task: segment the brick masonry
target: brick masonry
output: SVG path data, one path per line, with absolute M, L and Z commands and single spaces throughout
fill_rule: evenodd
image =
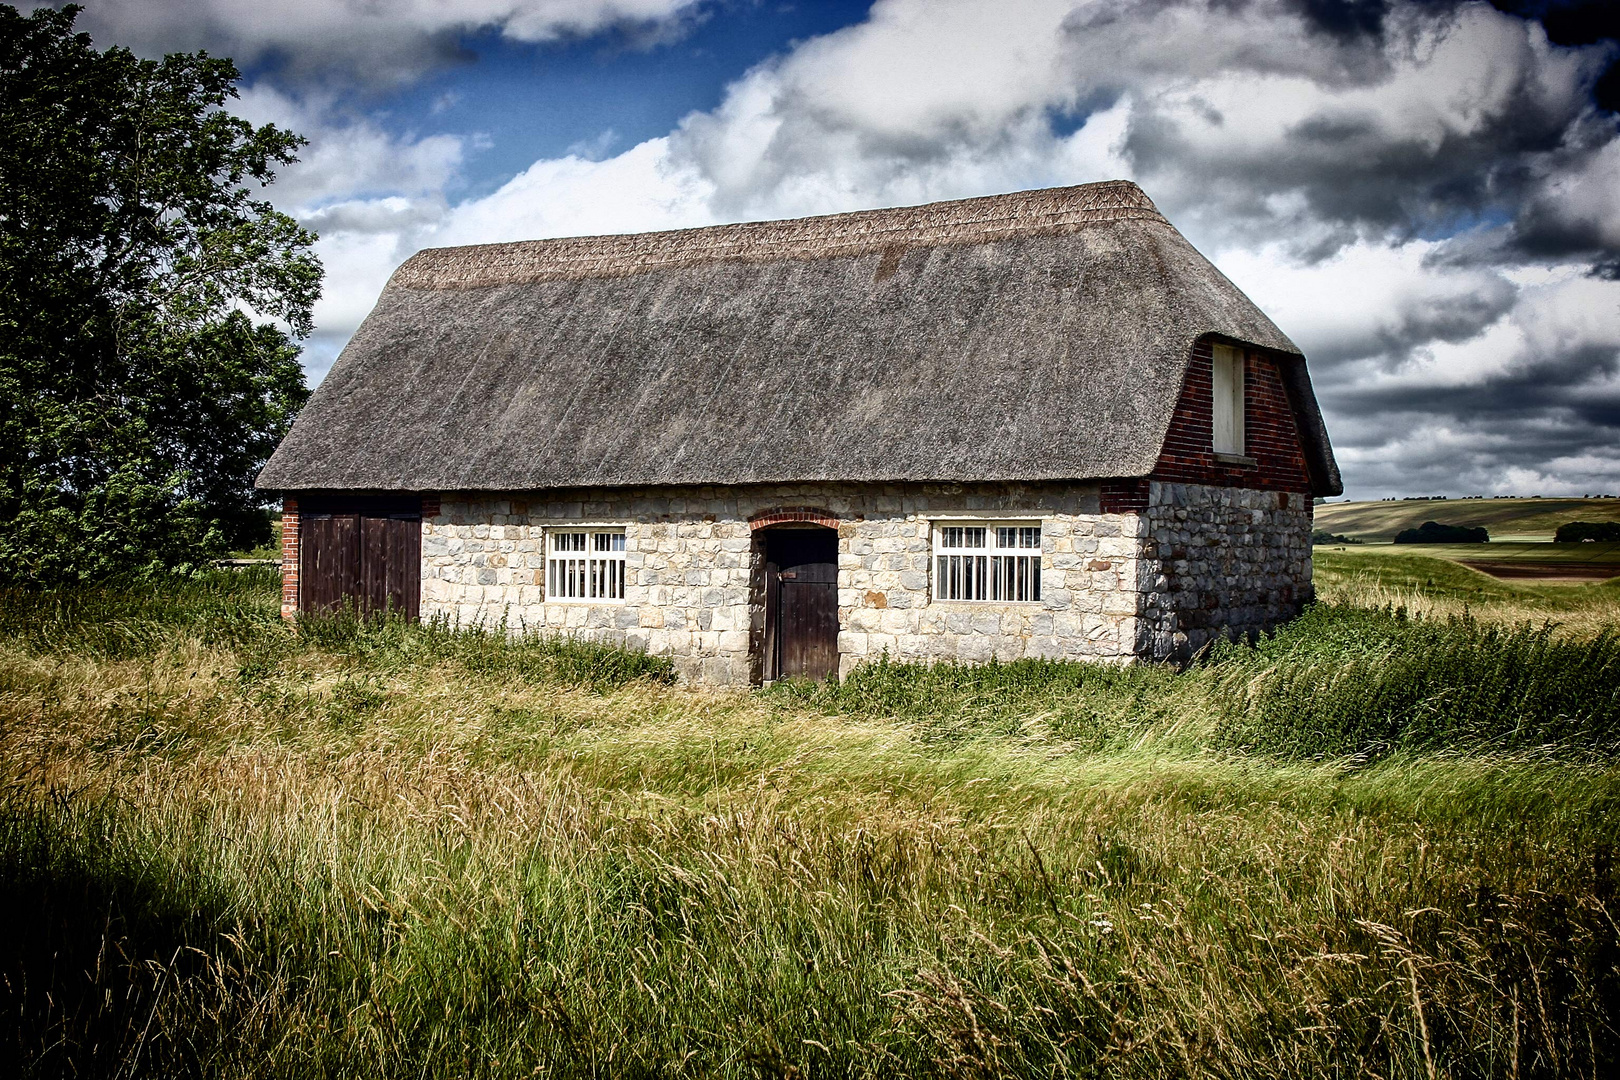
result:
M 1245 355 L 1245 460 L 1217 459 L 1212 449 L 1212 345 L 1206 338 L 1195 345 L 1186 380 L 1152 479 L 1161 481 L 1296 492 L 1309 496 L 1311 485 L 1301 443 L 1286 392 L 1273 357 L 1249 349 Z
M 282 577 L 281 614 L 284 619 L 293 619 L 298 613 L 300 572 L 300 519 L 297 498 L 284 498 L 282 520 Z

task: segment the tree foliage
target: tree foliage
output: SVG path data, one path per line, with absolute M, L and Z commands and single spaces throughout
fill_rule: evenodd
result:
M 1397 544 L 1436 544 L 1485 543 L 1489 541 L 1489 532 L 1484 526 L 1473 527 L 1426 521 L 1419 527 L 1405 529 L 1395 535 L 1393 542 Z
M 261 195 L 304 140 L 270 125 L 256 127 L 224 110 L 240 77 L 232 61 L 197 52 L 144 61 L 121 47 L 97 52 L 87 35 L 72 33 L 77 7 L 22 13 L 0 5 L 0 578 L 25 581 L 88 578 L 126 571 L 182 567 L 267 538 L 267 521 L 251 480 L 307 396 L 296 343 L 308 334 L 322 274 L 310 234 Z
M 1607 542 L 1620 541 L 1620 522 L 1613 521 L 1597 522 L 1573 521 L 1559 525 L 1555 533 L 1555 543 L 1574 543 L 1590 541 Z

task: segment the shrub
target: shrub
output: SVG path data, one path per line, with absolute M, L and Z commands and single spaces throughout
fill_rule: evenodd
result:
M 1620 541 L 1620 522 L 1592 522 L 1577 521 L 1564 523 L 1558 527 L 1555 534 L 1555 543 L 1569 543 L 1589 541 Z
M 1489 541 L 1488 530 L 1483 527 L 1473 527 L 1443 524 L 1432 521 L 1427 521 L 1417 528 L 1403 530 L 1394 537 L 1394 544 L 1429 544 L 1484 543 Z

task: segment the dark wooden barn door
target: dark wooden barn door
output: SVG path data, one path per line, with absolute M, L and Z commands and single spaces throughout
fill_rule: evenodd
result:
M 360 595 L 360 565 L 359 519 L 356 513 L 305 513 L 300 523 L 299 609 L 304 612 L 330 611 L 342 607 L 345 597 L 356 598 Z
M 838 626 L 836 533 L 829 529 L 772 530 L 765 533 L 766 587 L 766 679 L 800 677 L 820 680 L 838 672 Z
M 414 620 L 419 616 L 420 598 L 421 521 L 419 500 L 370 499 L 325 500 L 301 499 L 299 609 L 306 612 L 329 611 L 349 606 L 363 614 L 395 610 Z

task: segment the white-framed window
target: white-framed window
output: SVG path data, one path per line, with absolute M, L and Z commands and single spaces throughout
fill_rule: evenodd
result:
M 1217 344 L 1213 346 L 1212 381 L 1213 398 L 1212 402 L 1213 450 L 1219 454 L 1243 455 L 1245 451 L 1245 367 L 1243 351 L 1231 346 Z
M 624 600 L 626 576 L 626 536 L 624 528 L 562 527 L 547 529 L 547 601 L 615 602 Z
M 1041 527 L 1039 522 L 953 521 L 935 523 L 933 530 L 934 573 L 933 596 L 935 600 L 1001 602 L 1038 602 L 1041 597 Z

